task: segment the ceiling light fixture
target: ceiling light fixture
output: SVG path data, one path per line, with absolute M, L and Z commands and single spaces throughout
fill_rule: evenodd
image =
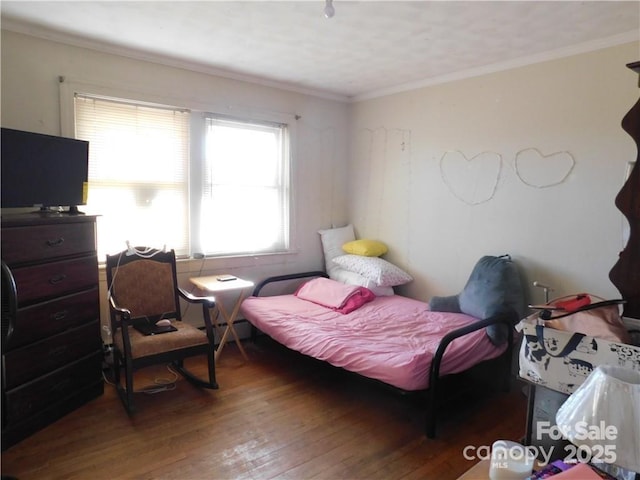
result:
M 326 5 L 324 9 L 324 16 L 327 18 L 332 18 L 335 14 L 335 9 L 333 6 L 333 0 L 326 0 Z

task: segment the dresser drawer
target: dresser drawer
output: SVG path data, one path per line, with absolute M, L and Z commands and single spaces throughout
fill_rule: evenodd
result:
M 101 381 L 101 372 L 102 352 L 97 352 L 37 379 L 12 390 L 6 392 L 4 400 L 4 411 L 9 424 L 17 423 L 38 412 L 73 395 L 78 391 L 90 385 Z
M 42 341 L 9 351 L 4 356 L 4 366 L 5 370 L 4 379 L 6 389 L 10 389 L 63 366 L 77 359 L 96 351 L 101 351 L 101 343 L 99 333 L 99 322 L 96 318 L 94 322 L 50 337 Z
M 3 228 L 1 242 L 3 260 L 10 266 L 17 264 L 51 259 L 66 256 L 86 254 L 95 252 L 95 227 L 93 222 L 84 223 L 54 224 L 35 226 L 28 226 Z
M 3 275 L 3 294 L 6 289 L 7 302 L 3 296 L 3 305 L 16 309 L 11 318 L 3 314 L 2 323 L 1 379 L 2 393 L 2 450 L 6 449 L 102 393 L 103 389 L 102 367 L 103 353 L 100 331 L 100 302 L 96 245 L 96 216 L 66 215 L 43 212 L 1 215 L 2 231 L 0 238 L 3 264 L 8 265 L 10 275 Z
M 96 255 L 86 257 L 18 268 L 12 270 L 16 285 L 19 307 L 35 303 L 40 300 L 44 300 L 72 293 L 93 287 L 98 284 L 98 271 Z
M 76 326 L 96 320 L 99 316 L 99 289 L 95 287 L 90 290 L 62 297 L 42 303 L 19 309 L 4 351 L 10 350 L 31 343 Z

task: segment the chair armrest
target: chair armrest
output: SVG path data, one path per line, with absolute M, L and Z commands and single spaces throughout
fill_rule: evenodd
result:
M 122 321 L 126 322 L 131 319 L 131 314 L 130 310 L 118 306 L 115 300 L 111 294 L 108 298 L 109 300 L 110 309 L 111 309 L 113 313 L 120 315 Z
M 187 301 L 191 303 L 195 303 L 204 304 L 209 308 L 215 308 L 215 297 L 211 296 L 198 296 L 186 291 L 182 288 L 178 286 L 178 292 L 180 296 Z
M 429 302 L 432 311 L 446 312 L 461 313 L 460 305 L 459 300 L 459 295 L 454 295 L 450 296 L 433 296 Z
M 252 296 L 258 296 L 263 287 L 270 283 L 275 283 L 275 282 L 291 280 L 310 277 L 320 277 L 329 278 L 328 274 L 323 271 L 310 271 L 306 272 L 296 273 L 269 277 L 263 280 L 256 285 L 253 292 Z

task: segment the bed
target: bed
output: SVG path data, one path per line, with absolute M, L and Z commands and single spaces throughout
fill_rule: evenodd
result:
M 327 273 L 317 271 L 271 277 L 258 284 L 251 296 L 244 300 L 241 306 L 241 314 L 257 329 L 288 348 L 367 378 L 381 382 L 403 392 L 421 392 L 427 395 L 425 432 L 430 439 L 435 437 L 437 410 L 442 378 L 447 375 L 462 372 L 485 361 L 494 361 L 499 367 L 504 389 L 508 390 L 511 374 L 511 363 L 513 343 L 513 326 L 521 317 L 514 308 L 499 308 L 483 319 L 456 311 L 433 311 L 428 303 L 394 294 L 376 295 L 361 285 L 351 285 L 331 279 Z M 262 295 L 266 287 L 296 279 L 302 285 L 293 294 Z M 496 345 L 487 333 L 487 328 L 495 328 L 500 325 L 505 334 L 503 341 Z M 351 310 L 348 300 L 364 295 L 368 298 Z M 448 304 L 450 297 L 442 297 Z M 339 308 L 346 303 L 348 309 Z

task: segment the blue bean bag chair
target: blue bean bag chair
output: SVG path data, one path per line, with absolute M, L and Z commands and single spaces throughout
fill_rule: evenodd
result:
M 484 256 L 476 264 L 463 290 L 458 295 L 433 297 L 429 303 L 432 311 L 464 313 L 479 319 L 484 319 L 513 310 L 517 313 L 517 319 L 523 318 L 525 311 L 525 297 L 517 267 L 512 261 L 510 255 Z M 508 334 L 504 325 L 489 325 L 485 331 L 494 345 L 499 345 L 505 342 Z

